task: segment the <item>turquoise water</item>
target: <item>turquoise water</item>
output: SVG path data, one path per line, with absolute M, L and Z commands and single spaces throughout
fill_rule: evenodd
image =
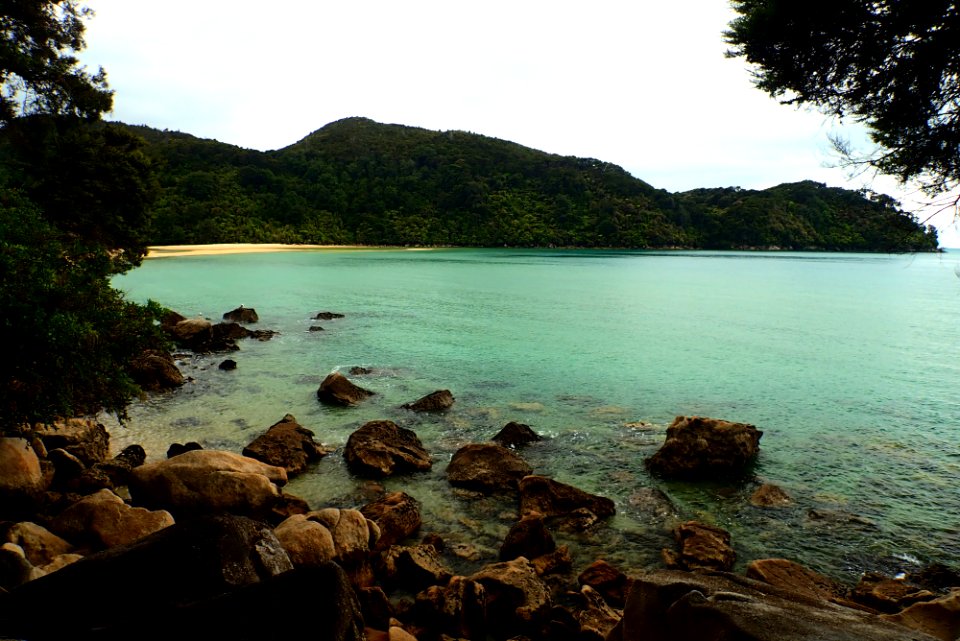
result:
M 960 450 L 957 445 L 960 372 L 960 284 L 957 254 L 905 256 L 802 253 L 536 251 L 503 250 L 318 251 L 153 259 L 116 282 L 134 300 L 154 299 L 187 315 L 214 318 L 241 304 L 258 309 L 261 327 L 281 332 L 270 342 L 243 341 L 233 373 L 216 369 L 223 356 L 183 357 L 181 367 L 194 381 L 175 393 L 153 397 L 133 406 L 127 428 L 112 427 L 115 448 L 141 442 L 151 458 L 162 458 L 170 442 L 190 440 L 237 451 L 288 412 L 331 447 L 342 447 L 351 432 L 368 420 L 388 418 L 415 430 L 436 459 L 433 473 L 385 481 L 388 490 L 403 489 L 424 502 L 424 527 L 493 555 L 516 514 L 514 504 L 498 499 L 477 500 L 451 491 L 442 474 L 450 455 L 465 442 L 487 440 L 510 419 L 526 423 L 550 439 L 523 452 L 536 471 L 615 499 L 619 513 L 605 528 L 566 541 L 576 547 L 578 563 L 602 555 L 630 570 L 657 565 L 675 519 L 700 518 L 731 530 L 741 565 L 753 558 L 786 556 L 848 581 L 866 567 L 893 571 L 931 560 L 956 564 L 960 558 Z M 642 460 L 661 445 L 666 424 L 682 413 L 753 423 L 764 431 L 756 480 L 777 483 L 796 499 L 793 507 L 776 510 L 754 509 L 746 500 L 757 484 L 691 484 L 662 482 L 647 475 Z M 314 505 L 359 506 L 375 491 L 347 474 L 338 450 L 288 486 Z M 333 410 L 317 403 L 315 390 L 327 372 L 359 365 L 375 369 L 375 374 L 353 380 L 379 394 L 358 408 Z M 458 398 L 454 410 L 440 417 L 419 417 L 397 407 L 442 387 Z M 654 517 L 638 505 L 637 493 L 648 486 L 664 490 L 676 504 L 676 518 Z M 346 314 L 346 318 L 323 322 L 310 319 L 322 309 Z

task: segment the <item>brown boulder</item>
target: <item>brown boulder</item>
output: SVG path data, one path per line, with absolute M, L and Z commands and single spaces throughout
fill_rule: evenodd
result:
M 504 426 L 492 439 L 492 441 L 505 447 L 516 448 L 526 445 L 532 442 L 540 441 L 542 438 L 527 425 L 511 421 Z
M 327 311 L 322 311 L 317 313 L 314 317 L 314 319 L 319 320 L 331 320 L 343 318 L 345 317 L 344 314 L 331 312 Z
M 38 457 L 28 441 L 22 438 L 2 437 L 0 441 L 0 497 L 0 516 L 14 517 L 29 512 L 36 504 L 44 488 L 45 480 Z
M 373 392 L 362 388 L 352 383 L 344 376 L 338 372 L 333 372 L 322 381 L 317 392 L 318 399 L 325 404 L 340 406 L 353 406 L 375 394 Z
M 396 586 L 409 591 L 415 592 L 432 585 L 445 585 L 450 580 L 452 573 L 443 563 L 437 550 L 432 545 L 420 544 L 415 546 L 393 546 L 384 551 L 381 555 L 380 570 L 378 574 L 388 585 Z
M 368 422 L 350 435 L 344 450 L 344 457 L 351 470 L 356 474 L 378 478 L 400 473 L 427 471 L 432 468 L 432 460 L 414 431 L 399 427 L 388 419 Z
M 521 457 L 511 450 L 495 444 L 468 444 L 458 450 L 453 456 L 446 469 L 448 480 L 453 485 L 487 493 L 515 491 L 521 479 L 532 472 L 532 468 Z
M 954 641 L 960 637 L 960 590 L 955 590 L 951 593 L 932 601 L 916 603 L 893 615 L 881 615 L 883 619 L 896 623 L 930 635 L 942 641 Z
M 131 543 L 157 531 L 173 525 L 173 517 L 165 510 L 151 511 L 126 505 L 120 497 L 106 488 L 88 496 L 66 509 L 52 521 L 51 527 L 60 535 L 69 540 L 90 544 L 99 549 L 111 548 Z
M 625 603 L 627 594 L 632 582 L 628 576 L 604 560 L 600 559 L 588 566 L 578 577 L 578 583 L 582 586 L 589 586 L 602 595 L 605 601 L 615 608 L 623 608 Z
M 693 521 L 679 524 L 674 530 L 674 534 L 678 548 L 677 552 L 666 549 L 662 550 L 663 559 L 668 568 L 689 570 L 730 571 L 736 559 L 736 553 L 730 545 L 730 534 L 723 529 Z
M 279 488 L 287 482 L 286 471 L 282 468 L 268 465 L 254 459 L 230 452 L 211 450 L 192 450 L 163 461 L 143 465 L 132 471 L 130 489 L 136 503 L 150 507 L 167 509 L 176 514 L 203 514 L 229 512 L 236 514 L 260 516 L 266 514 L 278 500 Z
M 551 574 L 566 574 L 572 566 L 573 560 L 568 546 L 562 544 L 552 552 L 529 559 L 539 577 Z
M 71 552 L 73 547 L 70 543 L 41 526 L 31 522 L 21 522 L 15 524 L 6 531 L 6 541 L 18 545 L 23 550 L 26 557 L 33 566 L 40 567 L 49 564 L 57 557 Z
M 293 515 L 274 528 L 274 533 L 289 557 L 294 567 L 317 566 L 334 559 L 336 555 L 336 550 L 332 534 L 326 526 L 303 515 Z
M 600 520 L 616 514 L 613 501 L 605 497 L 588 493 L 575 487 L 541 476 L 530 475 L 523 478 L 519 483 L 521 516 L 525 516 L 539 514 L 547 518 L 563 520 L 562 526 L 577 530 L 583 530 Z
M 438 390 L 427 395 L 413 402 L 402 405 L 402 408 L 417 412 L 435 412 L 446 411 L 453 405 L 455 400 L 452 394 L 449 390 Z
M 651 472 L 666 478 L 709 478 L 740 475 L 754 459 L 759 451 L 759 443 L 762 433 L 752 425 L 709 418 L 678 416 L 668 428 L 664 444 L 656 453 L 644 461 Z
M 130 365 L 130 374 L 133 379 L 142 390 L 154 392 L 174 389 L 181 386 L 185 383 L 185 379 L 175 363 L 173 356 L 167 352 L 156 350 L 145 350 L 141 355 L 133 360 Z
M 222 319 L 229 322 L 250 324 L 253 323 L 257 323 L 259 320 L 258 314 L 254 308 L 247 308 L 242 305 L 223 314 Z
M 602 641 L 606 639 L 610 632 L 620 621 L 623 614 L 609 605 L 599 593 L 588 585 L 581 586 L 580 598 L 581 603 L 574 613 L 576 620 L 580 627 L 579 639 L 592 639 L 598 641 Z
M 378 525 L 381 535 L 374 549 L 383 550 L 402 541 L 417 532 L 421 526 L 422 522 L 419 501 L 403 492 L 394 492 L 360 508 L 361 513 L 368 519 L 372 520 Z
M 608 641 L 698 641 L 728 639 L 759 641 L 934 641 L 934 637 L 882 620 L 874 615 L 809 598 L 765 583 L 726 573 L 706 574 L 662 570 L 638 576 L 628 596 L 622 621 L 609 635 Z
M 816 599 L 844 603 L 847 590 L 846 587 L 829 578 L 792 561 L 784 559 L 763 559 L 751 561 L 748 565 L 746 571 L 747 577 L 768 583 L 779 588 L 792 591 Z
M 437 634 L 459 639 L 486 639 L 487 623 L 486 592 L 482 584 L 472 579 L 460 576 L 453 576 L 445 586 L 433 585 L 416 595 L 416 608 L 418 617 L 429 630 Z
M 549 612 L 552 604 L 549 588 L 538 575 L 533 565 L 524 556 L 510 561 L 488 565 L 468 578 L 483 585 L 486 595 L 486 606 L 489 626 L 496 632 L 513 635 L 536 630 Z
M 314 433 L 297 422 L 294 416 L 288 414 L 243 449 L 243 455 L 274 466 L 283 467 L 289 476 L 301 473 L 306 469 L 308 464 L 325 456 L 330 452 L 314 441 Z
M 36 436 L 39 437 L 47 451 L 59 448 L 63 449 L 75 456 L 87 466 L 91 466 L 96 463 L 105 460 L 109 455 L 109 435 L 105 427 L 93 419 L 81 418 L 71 418 L 48 425 L 34 425 Z
M 534 559 L 545 554 L 552 552 L 556 549 L 556 544 L 551 534 L 545 525 L 543 515 L 536 514 L 524 517 L 511 527 L 499 551 L 499 558 L 503 561 L 511 560 L 522 556 L 528 559 Z
M 167 326 L 167 331 L 170 336 L 178 345 L 185 346 L 207 342 L 212 338 L 212 325 L 211 321 L 201 318 L 191 318 L 182 320 Z
M 903 579 L 894 579 L 875 572 L 867 572 L 861 578 L 859 582 L 850 593 L 851 600 L 885 613 L 895 613 L 915 603 L 932 600 L 938 597 L 935 594 Z

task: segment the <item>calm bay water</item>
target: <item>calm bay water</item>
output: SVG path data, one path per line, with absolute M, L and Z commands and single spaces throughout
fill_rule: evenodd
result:
M 216 369 L 224 355 L 185 358 L 181 369 L 194 380 L 181 390 L 134 405 L 127 428 L 111 427 L 115 449 L 141 442 L 152 459 L 162 458 L 170 442 L 196 440 L 209 447 L 238 450 L 289 412 L 328 446 L 341 448 L 352 431 L 368 420 L 387 418 L 415 430 L 436 459 L 433 473 L 385 481 L 387 490 L 403 489 L 423 502 L 425 527 L 492 557 L 516 515 L 514 504 L 500 499 L 477 500 L 451 491 L 442 474 L 450 455 L 466 442 L 487 440 L 509 420 L 525 422 L 549 439 L 523 452 L 535 471 L 615 499 L 619 515 L 589 534 L 561 538 L 576 548 L 578 567 L 601 555 L 629 570 L 658 565 L 660 548 L 672 545 L 669 530 L 678 518 L 710 521 L 730 530 L 741 562 L 782 555 L 851 582 L 865 567 L 893 571 L 929 561 L 960 563 L 960 450 L 957 433 L 960 417 L 960 285 L 957 254 L 904 256 L 802 253 L 535 251 L 498 250 L 318 251 L 152 259 L 116 282 L 134 300 L 154 299 L 188 316 L 203 315 L 214 320 L 240 304 L 258 309 L 261 327 L 280 331 L 271 342 L 242 341 L 233 373 Z M 642 460 L 661 445 L 666 424 L 679 413 L 755 423 L 764 433 L 755 476 L 783 487 L 796 501 L 788 508 L 762 511 L 746 502 L 756 483 L 696 484 L 663 482 L 646 474 Z M 337 450 L 288 487 L 315 506 L 356 507 L 371 499 L 369 486 L 350 477 Z M 332 410 L 316 402 L 316 388 L 327 373 L 360 365 L 375 372 L 353 380 L 379 394 L 358 408 Z M 444 416 L 418 416 L 397 407 L 442 387 L 452 390 L 458 403 Z M 667 492 L 677 509 L 667 520 L 648 513 L 639 497 L 650 486 Z M 343 313 L 343 320 L 313 321 L 311 316 L 323 309 Z

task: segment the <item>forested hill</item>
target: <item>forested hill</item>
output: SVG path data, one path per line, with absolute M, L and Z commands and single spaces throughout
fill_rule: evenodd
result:
M 458 131 L 441 132 L 352 118 L 331 123 L 288 148 L 270 152 L 247 150 L 185 134 L 129 127 L 145 139 L 160 183 L 151 242 L 155 244 L 235 242 L 279 242 L 332 244 L 494 246 L 757 248 L 889 251 L 923 251 L 937 248 L 936 231 L 925 229 L 891 199 L 802 181 L 756 192 L 731 188 L 672 193 L 656 189 L 617 166 L 597 160 L 553 155 L 501 140 Z

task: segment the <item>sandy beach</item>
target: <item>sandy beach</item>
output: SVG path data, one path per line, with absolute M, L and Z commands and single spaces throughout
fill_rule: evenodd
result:
M 231 254 L 316 250 L 343 250 L 372 249 L 368 247 L 351 245 L 308 245 L 274 244 L 232 243 L 228 244 L 182 245 L 153 246 L 149 247 L 146 259 L 169 257 Z

